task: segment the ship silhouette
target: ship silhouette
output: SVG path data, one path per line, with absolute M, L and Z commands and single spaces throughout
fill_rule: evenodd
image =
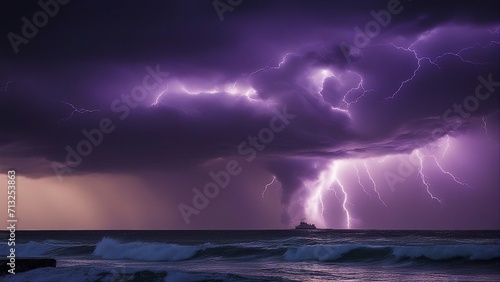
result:
M 309 224 L 302 220 L 299 225 L 295 226 L 295 229 L 316 229 L 316 226 L 313 224 Z

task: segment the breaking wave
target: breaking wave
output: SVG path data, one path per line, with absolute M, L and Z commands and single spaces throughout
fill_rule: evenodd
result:
M 391 259 L 396 259 L 400 260 L 409 259 L 425 259 L 435 261 L 439 261 L 457 259 L 472 261 L 484 261 L 500 259 L 500 245 L 477 245 L 473 244 L 455 245 L 419 246 L 393 246 L 351 245 L 346 245 L 318 245 L 304 246 L 293 248 L 289 248 L 284 255 L 285 259 L 291 261 L 301 261 L 306 260 L 329 261 L 345 260 L 352 261 L 373 261 Z

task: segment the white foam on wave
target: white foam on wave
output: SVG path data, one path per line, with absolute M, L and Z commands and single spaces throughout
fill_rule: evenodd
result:
M 85 281 L 100 281 L 104 282 L 119 281 L 125 281 L 123 280 L 117 280 L 124 276 L 117 273 L 109 272 L 109 270 L 103 268 L 81 267 L 56 267 L 54 268 L 40 268 L 25 272 L 16 273 L 15 275 L 6 275 L 2 277 L 2 281 L 11 282 L 23 282 L 27 281 L 48 282 Z
M 195 255 L 198 251 L 203 250 L 209 247 L 209 244 L 197 245 L 192 246 L 184 245 L 160 243 L 135 242 L 123 243 L 111 238 L 103 238 L 96 246 L 93 255 L 101 257 L 105 259 L 125 259 L 147 261 L 176 261 L 189 259 Z
M 411 258 L 409 259 L 421 258 L 425 258 L 433 260 L 444 260 L 457 258 L 461 258 L 471 260 L 488 260 L 500 258 L 500 245 L 485 245 L 466 244 L 462 245 L 448 245 L 426 246 L 386 246 L 382 245 L 378 246 L 362 245 L 314 245 L 289 248 L 284 255 L 285 260 L 294 261 L 312 260 L 323 261 L 330 261 L 340 259 L 347 253 L 353 250 L 364 249 L 369 249 L 373 250 L 387 248 L 391 248 L 391 253 L 396 259 Z M 378 256 L 378 253 L 366 253 L 366 256 Z
M 17 273 L 14 275 L 8 275 L 2 276 L 1 281 L 10 282 L 23 282 L 27 281 L 48 282 L 88 281 L 114 282 L 119 281 L 148 281 L 143 277 L 141 280 L 139 272 L 144 271 L 153 272 L 156 277 L 157 282 L 160 278 L 165 282 L 188 282 L 213 280 L 220 281 L 225 281 L 230 280 L 227 274 L 219 273 L 191 273 L 178 270 L 167 270 L 136 268 L 113 268 L 86 266 L 81 267 L 69 267 L 41 268 L 25 272 Z
M 31 241 L 27 243 L 16 243 L 15 248 L 16 252 L 16 256 L 23 257 L 33 257 L 42 256 L 49 251 L 56 248 L 61 246 L 56 244 L 52 244 L 44 242 L 35 242 Z M 2 244 L 0 247 L 0 254 L 5 255 L 9 252 L 11 247 L 6 244 Z
M 397 258 L 414 258 L 425 257 L 434 260 L 443 260 L 457 258 L 465 258 L 471 260 L 488 260 L 498 258 L 500 258 L 500 245 L 441 245 L 437 246 L 398 246 L 393 248 L 393 255 Z

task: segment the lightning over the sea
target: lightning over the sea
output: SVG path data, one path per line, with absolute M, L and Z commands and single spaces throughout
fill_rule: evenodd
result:
M 310 184 L 310 188 L 312 192 L 306 203 L 305 210 L 307 217 L 321 222 L 325 225 L 324 219 L 325 205 L 323 198 L 326 191 L 333 191 L 340 203 L 345 216 L 346 227 L 350 230 L 352 220 L 348 205 L 348 192 L 342 183 L 339 178 L 338 171 L 339 166 L 346 163 L 341 160 L 334 160 L 328 165 L 327 169 L 322 172 L 319 177 L 318 180 Z M 336 190 L 331 186 L 335 185 L 340 188 L 343 196 L 342 198 L 338 197 Z

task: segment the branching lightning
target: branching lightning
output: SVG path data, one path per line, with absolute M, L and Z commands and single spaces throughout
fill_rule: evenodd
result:
M 398 46 L 392 43 L 390 44 L 377 44 L 371 46 L 391 46 L 399 50 L 403 50 L 412 54 L 415 58 L 417 65 L 412 74 L 409 78 L 401 82 L 397 90 L 390 96 L 386 98 L 386 100 L 393 99 L 398 95 L 405 85 L 411 82 L 417 75 L 422 66 L 422 61 L 427 61 L 431 64 L 435 66 L 439 69 L 443 69 L 437 62 L 447 56 L 453 56 L 459 59 L 464 63 L 476 65 L 481 65 L 492 64 L 489 62 L 484 63 L 468 60 L 463 57 L 463 53 L 474 48 L 479 48 L 486 49 L 491 47 L 494 45 L 500 45 L 500 42 L 492 40 L 489 44 L 485 45 L 478 43 L 472 46 L 465 47 L 461 49 L 457 52 L 446 52 L 432 59 L 429 57 L 423 56 L 419 56 L 415 48 L 415 44 L 426 39 L 427 35 L 423 35 L 425 36 L 421 36 L 407 47 Z M 493 32 L 489 32 L 493 34 L 498 33 L 498 28 Z
M 440 161 L 441 160 L 442 160 L 449 149 L 450 145 L 450 136 L 446 135 L 445 143 L 444 145 L 445 147 L 442 154 L 438 160 L 438 158 L 435 153 L 434 153 L 430 151 L 427 152 L 426 156 L 431 157 L 434 161 L 436 165 L 440 170 L 443 174 L 445 174 L 449 176 L 458 184 L 472 188 L 470 185 L 460 180 L 460 179 L 450 172 L 446 170 L 441 166 Z
M 369 90 L 365 89 L 364 85 L 364 81 L 362 76 L 355 72 L 349 71 L 349 72 L 354 74 L 359 78 L 359 82 L 357 86 L 352 88 L 345 93 L 342 100 L 346 105 L 348 107 L 353 104 L 357 103 L 361 98 L 365 96 L 366 93 L 374 91 L 375 90 Z M 360 90 L 360 89 L 363 91 L 354 101 L 350 102 L 347 101 L 347 96 L 351 96 L 350 95 L 352 92 Z
M 61 121 L 66 121 L 70 119 L 74 116 L 75 113 L 82 114 L 86 113 L 99 112 L 99 110 L 94 109 L 90 110 L 83 108 L 78 109 L 72 104 L 68 102 L 64 101 L 58 101 L 71 107 L 72 109 L 71 115 L 66 118 L 61 119 Z
M 336 161 L 332 161 L 326 170 L 321 173 L 318 179 L 312 186 L 314 191 L 311 195 L 307 202 L 306 207 L 306 212 L 309 218 L 315 218 L 324 222 L 323 216 L 325 211 L 325 206 L 323 200 L 324 193 L 329 190 L 334 192 L 341 203 L 342 208 L 346 216 L 346 225 L 348 229 L 351 228 L 351 223 L 352 219 L 348 207 L 348 195 L 345 189 L 338 176 L 338 167 L 343 161 L 338 160 Z M 339 187 L 343 195 L 343 199 L 342 200 L 337 196 L 336 191 L 332 186 L 336 184 Z
M 429 156 L 432 157 L 434 160 L 439 169 L 445 174 L 449 175 L 456 183 L 462 185 L 462 186 L 466 186 L 470 188 L 472 188 L 471 186 L 466 183 L 461 181 L 460 179 L 451 173 L 443 169 L 441 165 L 440 165 L 438 160 L 436 156 L 434 155 Z
M 350 112 L 348 110 L 349 106 L 356 103 L 369 92 L 376 90 L 365 89 L 363 77 L 359 74 L 355 72 L 349 70 L 345 72 L 357 76 L 359 80 L 357 84 L 353 87 L 345 92 L 343 96 L 342 101 L 345 105 L 345 107 L 331 106 L 332 110 L 341 112 L 345 114 L 351 118 Z M 316 75 L 319 79 L 315 82 L 318 83 L 318 89 L 317 93 L 322 97 L 323 97 L 322 93 L 325 81 L 328 78 L 334 77 L 342 85 L 344 85 L 343 77 L 346 73 L 339 74 L 335 74 L 332 70 L 328 69 L 320 69 Z M 248 75 L 250 77 L 260 72 L 275 69 L 280 69 L 286 61 L 288 56 L 295 54 L 290 52 L 285 54 L 285 55 L 277 65 L 273 66 L 268 65 L 253 72 Z M 362 93 L 355 98 L 354 101 L 349 101 L 348 97 L 352 95 L 355 91 L 362 91 Z
M 331 162 L 327 169 L 321 173 L 317 181 L 309 186 L 311 192 L 305 206 L 306 212 L 309 217 L 324 221 L 325 206 L 324 197 L 326 192 L 333 191 L 343 211 L 347 228 L 351 228 L 352 222 L 351 212 L 349 208 L 349 196 L 345 186 L 341 181 L 338 174 L 339 166 L 346 164 L 350 160 L 336 160 Z M 319 95 L 325 101 L 323 89 L 327 78 L 335 78 L 342 87 L 339 95 L 343 93 L 341 105 L 330 106 L 332 110 L 341 112 L 350 117 L 349 107 L 356 103 L 374 89 L 367 89 L 363 76 L 359 73 L 349 70 L 340 71 L 326 68 L 321 69 L 312 67 L 309 74 L 314 84 L 312 88 L 306 88 Z M 438 63 L 446 57 L 452 56 L 457 58 L 464 64 L 482 65 L 488 63 L 476 62 L 467 59 L 464 53 L 475 48 L 487 49 L 500 43 L 496 41 L 492 41 L 487 45 L 478 44 L 460 49 L 458 52 L 445 52 L 434 58 L 423 56 L 417 51 L 416 44 L 427 39 L 428 35 L 423 35 L 406 47 L 398 46 L 394 44 L 378 44 L 378 46 L 385 46 L 406 52 L 413 55 L 416 65 L 407 79 L 400 81 L 397 88 L 386 100 L 394 99 L 416 78 L 424 63 L 432 65 L 441 71 L 443 67 Z M 250 101 L 254 101 L 251 96 L 257 92 L 253 89 L 248 87 L 250 81 L 242 81 L 239 86 L 239 79 L 230 84 L 226 84 L 201 91 L 197 90 L 188 90 L 182 83 L 177 89 L 174 82 L 174 90 L 180 90 L 188 94 L 195 95 L 203 93 L 216 93 L 225 92 L 232 95 L 245 95 Z M 441 206 L 445 203 L 431 192 L 431 186 L 424 172 L 424 156 L 419 149 L 414 151 L 419 161 L 418 168 L 418 175 L 427 193 L 431 199 L 437 201 Z M 240 80 L 245 80 L 252 76 L 262 72 L 279 69 L 284 66 L 290 56 L 295 53 L 288 52 L 282 57 L 280 62 L 275 65 L 269 64 L 246 75 Z M 452 178 L 456 183 L 464 186 L 471 187 L 447 170 L 443 169 L 438 158 L 433 154 L 428 156 L 432 157 L 436 165 L 442 173 Z M 372 183 L 373 189 L 381 203 L 386 207 L 388 206 L 382 198 L 367 162 L 363 161 L 367 176 Z M 356 172 L 357 180 L 366 195 L 371 196 L 364 185 L 354 159 L 353 165 Z M 272 180 L 266 184 L 261 194 L 262 199 L 270 187 L 279 180 L 274 175 Z M 439 159 L 444 158 L 450 146 L 450 137 L 446 135 L 446 145 Z M 160 93 L 151 106 L 158 105 L 162 95 L 169 91 L 168 84 L 167 89 Z M 482 116 L 483 130 L 487 133 L 486 116 Z M 76 112 L 81 113 L 90 111 L 85 109 L 78 110 L 74 107 L 71 116 Z M 386 156 L 376 162 L 382 163 L 389 157 Z M 490 33 L 498 33 L 498 29 Z M 339 196 L 341 191 L 343 197 Z M 246 86 L 241 89 L 241 85 Z
M 362 188 L 365 193 L 370 197 L 372 196 L 369 194 L 364 186 L 361 181 L 359 173 L 359 169 L 357 167 L 355 162 L 353 162 L 354 167 L 356 171 L 357 179 L 359 184 Z
M 444 204 L 441 200 L 433 195 L 430 191 L 430 185 L 426 180 L 427 177 L 424 175 L 423 170 L 423 158 L 421 155 L 419 150 L 416 150 L 415 153 L 419 160 L 419 167 L 418 169 L 420 178 L 421 178 L 423 184 L 426 188 L 427 193 L 428 193 L 431 198 L 432 199 L 437 201 L 442 205 Z
M 334 193 L 334 195 L 338 201 L 340 205 L 342 205 L 342 201 L 337 192 L 334 186 L 333 185 L 329 187 L 328 186 L 327 190 L 335 192 Z
M 336 78 L 339 82 L 341 85 L 342 83 L 342 81 L 339 76 L 335 75 L 332 71 L 328 70 L 321 70 L 319 76 L 320 74 L 319 90 L 317 93 L 322 97 L 323 97 L 322 93 L 324 85 L 326 79 L 332 77 Z M 332 111 L 333 110 L 342 112 L 349 116 L 351 118 L 350 114 L 348 110 L 337 107 L 331 106 Z
M 373 178 L 370 173 L 369 169 L 366 163 L 366 161 L 364 161 L 364 166 L 366 170 L 367 174 L 371 181 L 373 185 L 373 189 L 378 196 L 378 198 L 382 204 L 386 207 L 387 207 L 386 203 L 383 201 L 379 192 L 377 189 L 376 183 L 375 182 Z
M 499 45 L 500 43 L 500 42 L 495 41 L 491 41 L 488 45 L 482 45 L 478 43 L 476 45 L 469 47 L 462 48 L 462 49 L 455 53 L 451 52 L 446 52 L 441 55 L 437 57 L 433 60 L 430 62 L 435 63 L 436 63 L 436 61 L 445 57 L 446 56 L 453 56 L 458 58 L 464 63 L 466 63 L 476 65 L 481 65 L 492 64 L 490 63 L 484 63 L 471 61 L 466 59 L 462 57 L 462 52 L 464 52 L 472 49 L 478 47 L 483 49 L 487 49 L 493 45 Z
M 416 77 L 417 73 L 420 69 L 422 60 L 426 60 L 430 62 L 431 64 L 435 65 L 439 68 L 441 67 L 434 62 L 428 57 L 419 57 L 415 49 L 413 49 L 414 45 L 421 40 L 424 37 L 420 37 L 408 47 L 407 48 L 395 45 L 396 44 L 382 44 L 385 46 L 391 46 L 399 50 L 403 50 L 412 53 L 416 60 L 417 66 L 413 71 L 412 76 L 407 79 L 401 82 L 397 90 L 390 96 L 386 98 L 386 100 L 395 98 L 395 97 L 402 89 L 406 84 L 410 82 Z

